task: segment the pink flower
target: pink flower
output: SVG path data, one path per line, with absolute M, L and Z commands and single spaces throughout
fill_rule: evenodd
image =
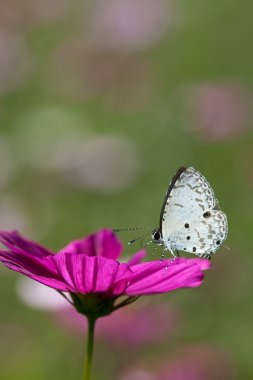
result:
M 140 263 L 145 255 L 143 250 L 136 253 L 127 264 L 118 261 L 122 248 L 122 244 L 110 230 L 102 230 L 94 234 L 90 235 L 86 238 L 73 241 L 56 254 L 44 247 L 23 237 L 17 232 L 0 231 L 0 242 L 8 248 L 0 251 L 0 259 L 7 267 L 59 291 L 69 292 L 77 310 L 86 315 L 92 313 L 100 316 L 109 314 L 115 309 L 125 305 L 136 298 L 136 296 L 163 293 L 180 288 L 201 286 L 203 278 L 203 270 L 210 268 L 209 260 L 181 258 L 174 260 L 155 261 Z M 122 295 L 127 296 L 126 300 L 117 305 L 115 300 Z

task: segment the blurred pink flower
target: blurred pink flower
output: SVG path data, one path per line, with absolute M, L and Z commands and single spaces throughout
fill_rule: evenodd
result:
M 63 20 L 66 17 L 71 6 L 71 0 L 54 0 L 53 2 L 49 0 L 25 0 L 21 1 L 17 0 L 0 0 L 0 25 L 9 28 L 7 29 L 17 30 L 29 28 L 29 27 L 38 25 L 51 23 Z
M 168 1 L 164 0 L 101 0 L 99 1 L 94 1 L 88 19 L 86 23 L 88 39 L 92 45 L 103 50 L 107 49 L 110 50 L 112 49 L 124 51 L 132 51 L 145 49 L 153 45 L 159 41 L 166 32 L 172 18 Z
M 127 309 L 126 308 L 120 309 L 109 317 L 101 318 L 97 323 L 97 334 L 112 343 L 119 345 L 129 345 L 138 346 L 161 341 L 167 339 L 177 328 L 180 323 L 180 319 L 176 310 L 162 305 L 153 305 L 155 306 L 138 304 L 138 306 L 134 305 Z M 79 336 L 84 330 L 84 322 L 82 316 L 73 309 L 69 307 L 59 311 L 56 313 L 57 321 L 70 330 L 77 332 Z
M 137 366 L 124 371 L 121 375 L 120 380 L 130 379 L 137 380 L 182 380 L 231 380 L 235 379 L 235 372 L 231 358 L 229 353 L 219 347 L 204 342 L 203 344 L 191 345 L 185 348 L 180 348 L 177 353 L 176 356 L 168 361 L 167 360 L 157 365 L 155 370 L 147 365 L 146 367 Z
M 158 379 L 161 380 L 215 380 L 230 380 L 234 379 L 234 371 L 231 358 L 228 353 L 223 350 L 219 347 L 207 344 L 201 344 L 197 345 L 192 345 L 186 348 L 179 350 L 178 355 L 168 363 L 164 364 L 163 369 L 160 369 Z
M 105 104 L 114 106 L 118 109 L 137 109 L 144 106 L 151 97 L 154 84 L 150 67 L 149 62 L 140 56 L 117 52 L 111 53 L 104 51 L 97 51 L 93 46 L 89 47 L 84 43 L 82 38 L 69 41 L 58 48 L 49 63 L 46 75 L 47 77 L 45 82 L 46 86 L 66 97 L 77 101 L 98 96 L 102 96 Z
M 119 380 L 157 380 L 157 377 L 150 371 L 142 369 L 134 369 L 130 370 L 127 370 L 121 375 Z
M 169 334 L 171 334 L 175 331 L 179 321 L 177 313 L 173 310 L 161 305 L 147 305 L 135 307 L 135 305 L 130 308 L 120 310 L 111 316 L 111 319 L 107 318 L 101 319 L 98 323 L 98 331 L 109 340 L 111 340 L 119 344 L 124 345 L 126 344 L 135 346 L 138 345 L 144 345 L 149 343 L 160 342 L 168 338 Z
M 203 278 L 203 271 L 209 268 L 211 263 L 207 260 L 182 258 L 175 260 L 154 261 L 141 263 L 146 251 L 137 252 L 133 258 L 127 263 L 119 263 L 118 258 L 122 249 L 122 244 L 110 230 L 102 230 L 81 240 L 76 240 L 72 242 L 56 254 L 36 243 L 26 239 L 16 232 L 0 231 L 0 241 L 8 249 L 0 251 L 0 259 L 7 267 L 59 291 L 69 292 L 78 311 L 84 314 L 91 312 L 100 313 L 99 315 L 106 315 L 119 306 L 115 302 L 118 297 L 124 295 L 128 297 L 126 301 L 133 299 L 137 296 L 164 293 L 180 288 L 201 286 Z
M 122 345 L 131 345 L 136 346 L 161 341 L 166 339 L 176 331 L 181 323 L 181 318 L 176 308 L 170 305 L 157 303 L 152 305 L 146 300 L 133 305 L 129 308 L 120 309 L 109 317 L 105 317 L 98 320 L 96 329 L 97 335 L 115 344 Z M 75 333 L 79 336 L 87 333 L 87 324 L 82 315 L 76 312 L 61 295 L 50 288 L 44 285 L 27 278 L 20 278 L 17 283 L 17 293 L 22 302 L 30 307 L 44 311 L 50 312 L 56 319 L 58 325 L 62 325 L 65 329 Z
M 204 83 L 200 85 L 193 86 L 189 92 L 189 101 L 190 111 L 192 115 L 192 120 L 194 127 L 200 138 L 207 142 L 220 141 L 235 138 L 247 132 L 251 124 L 252 111 L 251 98 L 249 91 L 242 84 L 234 82 L 224 82 L 219 84 L 211 83 Z
M 42 311 L 53 312 L 57 314 L 66 313 L 64 312 L 68 313 L 71 309 L 79 318 L 79 315 L 83 322 L 83 319 L 69 304 L 65 298 L 60 294 L 53 289 L 46 286 L 27 277 L 18 278 L 16 285 L 16 289 L 19 299 L 26 305 L 34 309 L 40 310 Z M 80 321 L 80 319 L 77 320 Z

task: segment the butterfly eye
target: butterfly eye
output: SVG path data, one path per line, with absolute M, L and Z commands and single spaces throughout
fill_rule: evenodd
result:
M 161 234 L 159 230 L 154 230 L 152 234 L 152 236 L 153 240 L 158 241 L 161 239 Z
M 157 240 L 161 239 L 160 238 L 160 232 L 157 231 L 154 235 L 154 239 Z

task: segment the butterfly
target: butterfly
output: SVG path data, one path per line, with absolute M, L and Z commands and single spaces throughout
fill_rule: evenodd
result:
M 180 167 L 172 179 L 165 196 L 160 215 L 160 226 L 152 231 L 152 242 L 164 246 L 164 251 L 168 250 L 176 257 L 179 251 L 183 251 L 192 253 L 200 257 L 209 258 L 216 252 L 226 239 L 228 231 L 228 227 L 226 214 L 221 211 L 213 190 L 203 175 L 192 167 Z

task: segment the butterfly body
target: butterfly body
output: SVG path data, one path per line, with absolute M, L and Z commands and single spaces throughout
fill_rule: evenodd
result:
M 190 252 L 201 257 L 208 257 L 217 251 L 227 237 L 227 220 L 226 216 L 220 209 L 211 187 L 203 175 L 192 167 L 179 169 L 173 178 L 166 193 L 160 216 L 160 227 L 152 232 L 152 241 L 160 245 L 164 245 L 165 249 L 170 251 L 175 256 L 178 251 L 183 251 Z

